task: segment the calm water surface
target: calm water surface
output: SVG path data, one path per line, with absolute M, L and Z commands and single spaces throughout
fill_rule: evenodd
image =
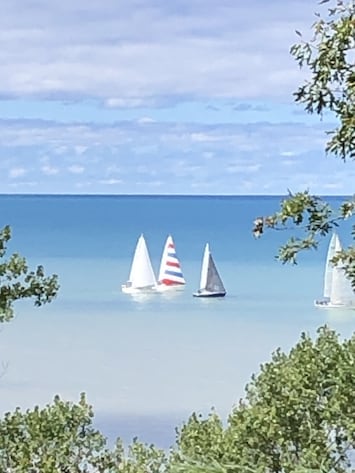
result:
M 328 242 L 321 244 L 319 251 L 305 255 L 297 267 L 284 267 L 274 260 L 278 245 L 287 237 L 283 232 L 271 232 L 256 242 L 251 235 L 252 220 L 257 216 L 276 211 L 279 197 L 218 197 L 20 196 L 0 196 L 2 222 L 11 224 L 14 233 L 10 249 L 25 254 L 33 265 L 43 264 L 48 272 L 55 272 L 60 275 L 61 289 L 55 303 L 36 310 L 29 303 L 18 303 L 16 320 L 3 326 L 0 336 L 0 358 L 6 366 L 0 385 L 2 412 L 18 406 L 25 408 L 50 402 L 55 394 L 76 401 L 84 390 L 95 408 L 97 424 L 111 439 L 119 435 L 126 441 L 137 435 L 143 440 L 167 448 L 174 440 L 174 427 L 182 422 L 193 411 L 207 413 L 213 406 L 224 418 L 243 394 L 243 390 L 250 377 L 278 346 L 287 350 L 298 340 L 302 330 L 314 334 L 318 326 L 327 323 L 344 336 L 349 337 L 355 329 L 355 311 L 316 310 L 312 299 L 321 295 L 324 260 Z M 127 278 L 132 256 L 138 236 L 144 232 L 156 272 L 167 233 L 173 234 L 187 284 L 183 292 L 136 299 L 120 292 L 120 286 Z M 197 289 L 203 248 L 208 240 L 228 293 L 223 300 L 200 300 L 192 297 L 192 292 Z M 345 244 L 347 235 L 345 227 L 339 231 Z

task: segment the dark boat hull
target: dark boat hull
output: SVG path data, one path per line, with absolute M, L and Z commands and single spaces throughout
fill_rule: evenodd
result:
M 201 293 L 197 292 L 192 294 L 194 295 L 192 296 L 196 297 L 211 298 L 224 297 L 226 294 L 226 292 L 219 292 L 214 293 L 202 292 Z

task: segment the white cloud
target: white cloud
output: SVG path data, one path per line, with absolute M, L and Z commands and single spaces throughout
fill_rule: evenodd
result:
M 162 181 L 158 180 L 155 180 L 151 181 L 138 181 L 135 183 L 138 188 L 139 188 L 142 186 L 143 186 L 148 189 L 153 188 L 158 188 L 162 187 L 163 183 Z
M 251 164 L 246 163 L 242 164 L 232 164 L 227 166 L 226 169 L 228 173 L 236 174 L 241 173 L 245 173 L 249 174 L 250 173 L 254 173 L 258 172 L 261 168 L 261 164 L 259 163 Z
M 34 123 L 30 121 L 18 121 L 15 128 L 12 122 L 3 120 L 0 124 L 0 173 L 10 179 L 2 181 L 2 192 L 14 192 L 10 182 L 24 182 L 16 187 L 16 192 L 29 192 L 28 182 L 36 183 L 29 189 L 33 192 L 63 193 L 92 192 L 110 192 L 110 186 L 118 185 L 121 193 L 152 193 L 156 192 L 175 193 L 203 192 L 208 193 L 280 193 L 309 186 L 314 193 L 327 192 L 352 193 L 355 177 L 351 162 L 345 166 L 340 160 L 324 157 L 324 125 L 308 126 L 301 123 L 270 123 L 197 125 L 193 124 L 155 123 L 153 127 L 140 125 L 134 120 L 111 125 L 77 124 L 64 125 L 51 122 Z M 86 147 L 85 156 L 78 157 L 73 151 L 78 144 Z M 190 140 L 191 135 L 215 138 L 211 140 Z M 282 156 L 280 150 L 286 150 L 295 155 Z M 338 191 L 335 183 L 342 183 Z M 27 164 L 31 155 L 31 167 Z M 62 154 L 56 153 L 59 147 Z M 51 175 L 57 177 L 48 180 Z M 26 179 L 19 179 L 25 175 Z
M 55 175 L 59 173 L 59 169 L 55 167 L 49 165 L 45 165 L 41 167 L 41 171 L 46 175 L 50 176 L 51 175 Z
M 82 174 L 85 170 L 85 168 L 83 166 L 74 164 L 70 166 L 67 169 L 70 173 L 75 174 Z
M 142 106 L 151 105 L 154 103 L 153 101 L 141 98 L 138 98 L 130 97 L 128 98 L 109 98 L 105 100 L 104 101 L 104 105 L 109 108 L 137 108 Z
M 282 165 L 287 166 L 293 166 L 297 164 L 297 161 L 295 160 L 289 159 L 285 159 L 287 160 L 282 160 L 281 163 Z
M 2 70 L 0 94 L 18 96 L 61 97 L 73 99 L 88 97 L 100 98 L 108 107 L 137 107 L 166 101 L 168 97 L 220 97 L 241 98 L 288 97 L 301 75 L 288 53 L 290 44 L 296 40 L 294 30 L 307 28 L 313 20 L 314 4 L 305 0 L 272 1 L 252 0 L 248 2 L 214 1 L 185 3 L 179 10 L 179 4 L 162 1 L 130 2 L 118 3 L 113 0 L 91 2 L 63 0 L 59 3 L 40 0 L 26 4 L 20 0 L 12 0 L 3 5 L 0 20 L 3 46 L 0 51 Z
M 112 174 L 117 173 L 121 171 L 121 168 L 115 164 L 111 165 L 109 165 L 106 169 L 106 170 L 109 175 Z
M 190 138 L 192 142 L 217 142 L 221 140 L 222 139 L 221 136 L 212 135 L 212 134 L 197 132 L 199 133 L 191 133 Z
M 79 182 L 75 182 L 74 184 L 74 188 L 77 189 L 81 190 L 87 188 L 89 188 L 93 186 L 93 182 L 91 181 L 81 181 Z
M 279 154 L 282 156 L 289 157 L 295 156 L 298 154 L 294 151 L 283 151 Z
M 74 146 L 75 153 L 78 155 L 82 155 L 88 148 L 89 147 L 81 145 L 78 145 Z
M 153 118 L 149 117 L 142 117 L 137 120 L 137 123 L 144 124 L 154 123 L 156 121 Z
M 24 176 L 27 172 L 27 170 L 23 167 L 14 167 L 9 170 L 9 177 L 13 179 L 15 179 Z
M 57 146 L 53 149 L 53 153 L 60 155 L 65 154 L 68 150 L 67 146 L 63 145 L 61 146 Z
M 325 182 L 322 184 L 324 189 L 335 190 L 341 190 L 343 187 L 342 183 L 338 182 Z
M 112 178 L 110 179 L 104 179 L 97 181 L 100 183 L 98 184 L 110 185 L 114 185 L 121 184 L 123 181 L 119 179 L 116 179 Z
M 38 186 L 40 182 L 36 181 L 17 181 L 15 182 L 11 182 L 8 184 L 10 188 L 15 188 L 17 192 L 25 192 L 27 188 L 34 188 Z
M 179 2 L 156 0 L 121 2 L 106 0 L 91 2 L 63 0 L 59 2 L 6 0 L 2 6 L 0 25 L 3 43 L 0 53 L 2 72 L 0 95 L 19 99 L 3 102 L 6 113 L 0 123 L 0 171 L 10 182 L 3 182 L 4 191 L 15 191 L 52 192 L 105 192 L 108 186 L 119 185 L 121 192 L 203 192 L 210 193 L 257 192 L 281 193 L 288 187 L 314 186 L 314 190 L 353 191 L 354 175 L 338 161 L 324 158 L 325 125 L 283 108 L 303 75 L 289 54 L 289 45 L 297 39 L 293 30 L 307 31 L 312 23 L 315 5 L 307 0 L 251 0 L 239 3 L 234 0 Z

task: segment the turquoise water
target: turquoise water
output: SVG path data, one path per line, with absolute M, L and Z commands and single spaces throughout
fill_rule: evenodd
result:
M 174 427 L 179 424 L 194 410 L 205 413 L 213 406 L 224 418 L 243 393 L 243 389 L 250 377 L 278 346 L 289 349 L 303 330 L 314 334 L 317 327 L 327 322 L 346 337 L 355 329 L 355 313 L 314 309 L 312 300 L 322 294 L 323 264 L 328 242 L 323 243 L 318 251 L 306 254 L 297 267 L 282 266 L 274 260 L 278 245 L 288 236 L 283 232 L 270 232 L 257 242 L 250 233 L 254 217 L 274 212 L 280 199 L 276 197 L 184 197 L 56 196 L 0 196 L 0 205 L 3 224 L 9 223 L 14 231 L 10 249 L 25 254 L 32 264 L 43 264 L 48 272 L 55 272 L 60 275 L 61 291 L 55 302 L 37 310 L 27 303 L 18 303 L 16 320 L 2 327 L 0 337 L 0 357 L 5 369 L 0 385 L 2 411 L 50 402 L 56 393 L 75 401 L 83 390 L 95 408 L 97 425 L 111 438 L 121 436 L 127 441 L 137 434 L 142 439 L 166 447 L 174 441 Z M 156 272 L 167 233 L 173 235 L 187 284 L 183 292 L 172 294 L 158 294 L 145 298 L 134 298 L 121 292 L 119 287 L 127 278 L 136 241 L 142 231 L 145 235 Z M 203 246 L 208 241 L 227 290 L 227 297 L 221 300 L 200 300 L 192 297 L 192 292 L 197 289 Z M 346 227 L 338 231 L 346 245 Z M 332 198 L 335 205 L 341 199 Z

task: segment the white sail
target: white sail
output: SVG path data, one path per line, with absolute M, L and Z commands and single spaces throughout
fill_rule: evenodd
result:
M 332 236 L 329 246 L 327 254 L 325 271 L 324 278 L 324 290 L 323 295 L 325 299 L 330 299 L 332 283 L 333 271 L 334 266 L 331 261 L 335 254 L 336 250 L 336 245 L 340 244 L 338 236 L 334 233 Z
M 207 297 L 224 296 L 226 293 L 222 280 L 219 274 L 215 264 L 211 253 L 209 248 L 209 244 L 206 244 L 203 258 L 201 270 L 200 287 L 198 291 L 193 296 L 200 297 Z
M 334 266 L 331 262 L 331 259 L 339 252 L 343 250 L 338 235 L 334 233 L 331 239 L 328 250 L 326 264 L 324 280 L 324 299 L 320 301 L 316 301 L 315 304 L 318 307 L 323 307 L 334 308 L 339 307 L 350 308 L 355 307 L 355 295 L 351 286 L 350 280 L 347 279 L 341 262 Z
M 333 268 L 332 279 L 332 285 L 330 295 L 330 303 L 335 306 L 338 305 L 350 306 L 355 305 L 355 295 L 353 292 L 350 281 L 346 277 L 341 261 Z M 335 250 L 335 254 L 342 250 L 339 238 L 336 236 Z
M 177 256 L 174 242 L 170 234 L 167 238 L 162 255 L 159 273 L 158 281 L 160 285 L 172 287 L 180 286 L 185 284 L 185 280 L 182 272 L 180 262 Z
M 342 305 L 346 304 L 346 295 L 344 289 L 344 279 L 345 277 L 343 269 L 339 266 L 336 266 L 333 271 L 332 284 L 332 288 L 330 298 L 330 304 L 335 305 Z
M 202 289 L 206 289 L 208 280 L 208 271 L 210 256 L 209 244 L 207 243 L 205 247 L 202 263 L 200 281 L 200 290 Z
M 150 258 L 145 240 L 143 235 L 141 235 L 138 240 L 133 259 L 130 272 L 129 279 L 126 285 L 121 286 L 124 292 L 131 292 L 135 290 L 146 289 L 153 289 L 156 285 L 156 281 Z

